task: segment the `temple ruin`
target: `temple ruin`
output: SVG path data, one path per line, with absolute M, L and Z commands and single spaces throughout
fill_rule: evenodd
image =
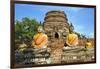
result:
M 56 39 L 64 39 L 65 38 L 68 31 L 69 23 L 68 22 L 67 15 L 63 12 L 65 11 L 61 11 L 57 10 L 59 11 L 55 10 L 54 11 L 50 11 L 46 13 L 44 20 L 44 29 L 49 38 L 49 40 Z
M 45 16 L 43 25 L 44 27 L 45 32 L 48 36 L 49 40 L 50 43 L 48 45 L 51 49 L 51 56 L 50 57 L 52 61 L 50 62 L 55 63 L 61 63 L 62 48 L 64 47 L 64 44 L 66 36 L 69 31 L 68 32 L 69 25 L 68 21 L 67 16 L 64 12 L 65 11 L 56 10 L 51 11 L 47 12 Z

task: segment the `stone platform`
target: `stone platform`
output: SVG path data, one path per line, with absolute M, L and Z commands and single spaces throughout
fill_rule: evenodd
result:
M 68 63 L 81 62 L 87 62 L 91 61 L 89 62 L 94 61 L 94 48 L 88 49 L 87 49 L 82 46 L 78 46 L 80 47 L 77 47 L 73 48 L 75 47 L 70 48 L 70 47 L 66 49 L 63 49 L 62 59 L 62 63 Z

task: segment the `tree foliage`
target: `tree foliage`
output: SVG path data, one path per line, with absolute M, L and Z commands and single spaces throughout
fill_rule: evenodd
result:
M 30 19 L 26 17 L 24 18 L 20 21 L 16 20 L 18 21 L 15 21 L 15 41 L 26 42 L 24 43 L 29 42 L 30 42 L 35 34 L 37 33 L 37 29 L 39 25 L 40 27 L 40 24 L 34 19 Z

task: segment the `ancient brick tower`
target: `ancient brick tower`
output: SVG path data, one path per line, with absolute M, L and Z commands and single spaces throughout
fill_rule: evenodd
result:
M 53 63 L 61 63 L 62 62 L 61 58 L 62 60 L 61 54 L 62 56 L 62 49 L 64 46 L 65 39 L 67 34 L 69 31 L 68 32 L 69 25 L 67 17 L 65 13 L 63 12 L 65 11 L 61 11 L 55 10 L 54 11 L 50 11 L 46 13 L 44 20 L 43 26 L 44 26 L 45 33 L 48 35 L 50 43 L 49 41 L 48 45 L 51 49 L 51 56 L 50 56 L 52 64 Z
M 50 40 L 51 39 L 56 39 L 54 38 L 60 39 L 64 39 L 64 36 L 65 38 L 68 31 L 68 26 L 69 28 L 68 24 L 68 20 L 66 14 L 65 15 L 64 11 L 54 10 L 55 11 L 51 11 L 47 12 L 44 20 L 44 29 Z

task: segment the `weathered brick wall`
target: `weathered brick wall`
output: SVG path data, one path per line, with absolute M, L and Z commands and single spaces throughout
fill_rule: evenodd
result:
M 63 46 L 63 41 L 61 40 L 56 40 L 56 41 L 51 43 L 51 48 L 50 46 L 51 50 L 51 57 L 50 55 L 51 61 L 54 65 L 55 62 L 56 64 L 61 63 L 61 61 L 62 49 L 64 45 Z
M 79 39 L 79 43 L 78 46 L 85 46 L 86 40 L 87 39 Z M 92 44 L 93 47 L 94 45 L 94 39 L 90 39 L 90 41 Z

